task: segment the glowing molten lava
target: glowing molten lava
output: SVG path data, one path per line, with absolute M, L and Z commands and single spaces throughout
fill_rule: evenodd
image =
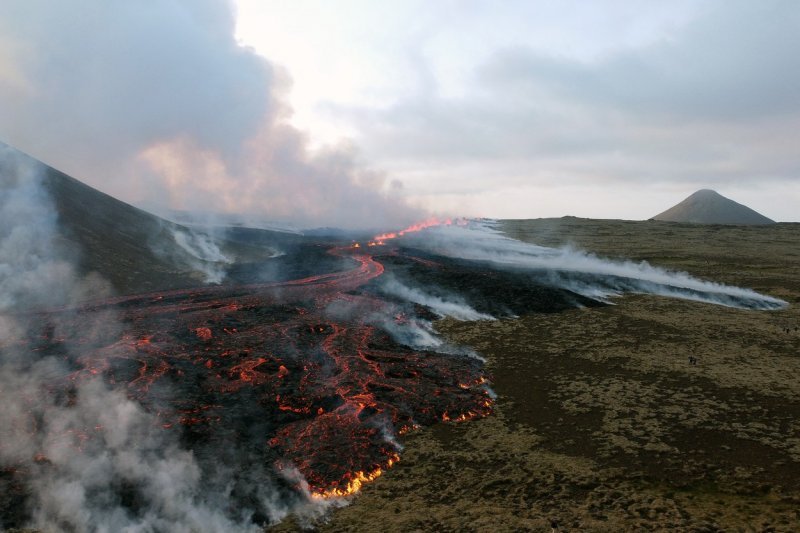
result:
M 329 251 L 354 265 L 351 269 L 275 283 L 240 286 L 218 286 L 117 298 L 75 310 L 43 315 L 43 331 L 32 333 L 39 350 L 62 357 L 72 369 L 53 390 L 68 397 L 75 385 L 96 378 L 123 388 L 128 396 L 156 415 L 158 427 L 178 434 L 182 443 L 201 457 L 218 457 L 231 448 L 248 450 L 248 460 L 277 466 L 278 471 L 290 465 L 303 475 L 314 498 L 344 497 L 354 493 L 400 460 L 394 437 L 419 427 L 447 420 L 466 420 L 491 413 L 492 405 L 481 362 L 475 358 L 418 350 L 399 343 L 368 318 L 376 316 L 405 316 L 390 303 L 360 288 L 384 272 L 384 266 L 354 245 Z M 112 307 L 124 326 L 124 334 L 87 341 L 83 350 L 65 350 L 47 323 L 47 316 L 57 317 L 65 330 L 80 331 L 88 313 Z M 78 450 L 105 429 L 94 424 L 69 438 Z M 397 233 L 375 237 L 383 239 L 454 221 L 431 219 Z M 346 309 L 336 320 L 332 322 L 330 308 Z
M 311 493 L 313 499 L 326 499 L 340 497 L 346 497 L 354 494 L 358 492 L 363 484 L 373 481 L 382 475 L 383 471 L 380 467 L 368 473 L 359 471 L 352 474 L 344 487 L 337 487 L 326 490 L 322 490 Z M 395 454 L 394 457 L 387 458 L 386 467 L 387 469 L 400 460 L 399 455 Z
M 402 230 L 395 232 L 390 232 L 377 235 L 367 244 L 370 246 L 384 245 L 386 241 L 411 233 L 420 231 L 424 229 L 437 226 L 464 225 L 468 222 L 462 218 L 453 219 L 449 218 L 441 219 L 437 217 L 432 217 L 426 220 L 416 223 Z

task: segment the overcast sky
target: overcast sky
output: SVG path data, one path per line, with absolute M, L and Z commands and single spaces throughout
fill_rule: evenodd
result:
M 491 1 L 249 0 L 81 1 L 5 0 L 0 6 L 0 138 L 104 190 L 141 204 L 224 211 L 242 210 L 303 225 L 399 224 L 429 212 L 470 216 L 530 218 L 569 215 L 603 218 L 647 219 L 701 188 L 711 188 L 776 220 L 800 221 L 800 3 L 793 1 Z

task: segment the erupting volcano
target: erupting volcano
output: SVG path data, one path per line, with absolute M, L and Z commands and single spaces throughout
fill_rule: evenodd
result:
M 496 272 L 480 262 L 460 260 L 406 245 L 400 238 L 436 226 L 459 226 L 466 221 L 432 219 L 372 238 L 353 233 L 295 235 L 245 228 L 225 228 L 222 240 L 158 218 L 110 198 L 53 169 L 45 169 L 40 187 L 31 187 L 33 213 L 58 212 L 58 227 L 42 226 L 33 215 L 18 225 L 36 229 L 29 256 L 60 273 L 76 269 L 68 288 L 79 289 L 97 270 L 123 296 L 89 299 L 66 294 L 59 299 L 25 285 L 19 302 L 0 313 L 2 355 L 5 398 L 10 398 L 0 444 L 0 528 L 58 524 L 76 529 L 98 523 L 134 524 L 157 520 L 191 521 L 205 511 L 222 520 L 219 526 L 273 523 L 310 502 L 351 495 L 401 459 L 401 435 L 438 422 L 459 422 L 491 414 L 494 400 L 482 359 L 467 348 L 449 345 L 437 337 L 431 322 L 444 314 L 420 299 L 402 296 L 402 290 L 450 292 L 479 318 L 597 304 L 569 291 L 543 285 L 525 274 Z M 56 246 L 66 241 L 83 252 L 83 263 L 63 263 Z M 206 266 L 225 281 L 219 285 L 200 284 Z M 168 510 L 161 506 L 165 494 L 180 495 L 181 504 Z M 60 500 L 76 486 L 84 504 Z M 174 469 L 174 482 L 165 483 L 159 468 Z M 89 509 L 83 516 L 64 516 L 73 509 Z M 85 205 L 94 205 L 92 216 L 86 216 Z
M 20 527 L 30 523 L 67 529 L 92 529 L 97 524 L 160 524 L 144 529 L 164 530 L 172 523 L 203 524 L 194 529 L 247 529 L 275 522 L 327 499 L 350 496 L 402 459 L 401 435 L 425 426 L 485 417 L 493 411 L 493 393 L 481 357 L 465 347 L 449 345 L 436 334 L 432 321 L 445 315 L 458 320 L 480 320 L 603 305 L 621 292 L 646 292 L 754 309 L 779 309 L 786 302 L 745 289 L 717 284 L 639 264 L 613 262 L 568 249 L 560 250 L 522 243 L 501 235 L 490 222 L 432 218 L 398 231 L 369 236 L 353 233 L 284 234 L 247 228 L 226 228 L 220 240 L 126 206 L 53 171 L 44 183 L 56 199 L 66 230 L 58 235 L 45 226 L 26 241 L 32 248 L 19 265 L 22 298 L 0 312 L 2 389 L 7 402 L 0 433 L 0 527 Z M 66 291 L 58 308 L 47 292 L 63 289 L 57 283 L 35 292 L 23 275 L 36 260 L 42 272 L 69 273 L 70 268 L 53 252 L 61 240 L 76 239 L 88 259 L 68 288 L 78 291 L 97 269 L 125 296 L 79 301 Z M 199 286 L 198 269 L 212 271 L 223 284 Z M 97 205 L 93 217 L 85 217 L 82 205 Z M 37 229 L 35 216 L 20 226 Z

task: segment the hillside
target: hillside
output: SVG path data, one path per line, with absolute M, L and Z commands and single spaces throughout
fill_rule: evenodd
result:
M 775 222 L 746 206 L 729 199 L 712 190 L 704 189 L 694 193 L 681 202 L 652 218 L 656 220 L 674 222 L 708 224 L 751 225 L 771 224 Z
M 77 266 L 80 273 L 97 272 L 111 283 L 117 295 L 202 285 L 217 277 L 216 281 L 258 281 L 281 277 L 310 269 L 294 253 L 306 241 L 299 235 L 245 228 L 213 228 L 189 227 L 171 222 L 116 199 L 85 184 L 70 176 L 0 142 L 0 152 L 8 156 L 8 161 L 0 161 L 0 176 L 12 183 L 19 177 L 8 174 L 32 164 L 41 180 L 42 187 L 58 216 L 53 244 L 57 247 L 59 256 L 67 258 Z M 325 260 L 320 251 L 314 256 L 318 263 Z M 309 255 L 304 245 L 303 254 Z

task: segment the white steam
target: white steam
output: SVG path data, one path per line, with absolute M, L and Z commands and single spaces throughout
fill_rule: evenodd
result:
M 29 309 L 45 305 L 54 306 L 87 298 L 104 296 L 110 286 L 94 276 L 78 280 L 70 263 L 60 256 L 59 243 L 53 238 L 57 219 L 55 211 L 49 203 L 46 192 L 42 188 L 39 170 L 28 163 L 26 158 L 11 148 L 0 144 L 0 313 L 24 308 Z
M 108 297 L 108 285 L 96 276 L 81 277 L 59 251 L 55 211 L 42 184 L 41 167 L 16 156 L 12 150 L 0 151 L 0 405 L 0 468 L 20 473 L 24 488 L 19 498 L 27 503 L 28 526 L 44 531 L 150 532 L 155 531 L 260 531 L 252 518 L 275 523 L 291 511 L 310 518 L 323 509 L 302 496 L 287 497 L 274 485 L 275 475 L 268 465 L 247 465 L 246 473 L 238 472 L 235 483 L 231 465 L 207 465 L 179 444 L 177 434 L 160 428 L 158 417 L 127 397 L 124 388 L 108 386 L 99 376 L 68 380 L 67 362 L 90 354 L 93 346 L 106 346 L 109 338 L 118 338 L 125 325 L 111 312 L 51 313 L 44 318 L 30 311 L 37 306 L 57 307 L 80 299 Z M 43 319 L 49 323 L 58 345 L 52 354 L 37 352 L 31 332 L 41 332 Z M 220 251 L 202 240 L 190 243 L 190 248 L 212 258 Z M 233 484 L 248 494 L 247 505 L 233 504 Z M 0 504 L 9 501 L 5 494 Z
M 552 248 L 526 243 L 506 237 L 494 228 L 491 221 L 474 221 L 466 226 L 442 226 L 403 236 L 404 244 L 451 257 L 477 261 L 485 261 L 504 268 L 530 272 L 543 282 L 595 299 L 604 300 L 627 292 L 653 294 L 705 302 L 733 307 L 768 310 L 781 308 L 788 304 L 780 299 L 760 294 L 752 290 L 698 279 L 686 273 L 676 272 L 653 266 L 646 262 L 620 261 L 607 259 L 570 247 Z
M 171 233 L 174 241 L 180 250 L 186 252 L 189 264 L 193 269 L 202 273 L 205 277 L 205 283 L 217 284 L 222 282 L 226 274 L 226 266 L 232 264 L 233 260 L 221 251 L 217 243 L 210 235 L 194 231 L 190 229 L 172 229 Z
M 446 299 L 439 296 L 428 294 L 419 289 L 409 287 L 401 283 L 395 279 L 390 279 L 381 285 L 382 290 L 387 293 L 398 297 L 404 300 L 425 306 L 441 317 L 450 317 L 462 321 L 493 320 L 492 316 L 477 311 L 469 306 L 460 298 L 456 296 L 451 296 Z

